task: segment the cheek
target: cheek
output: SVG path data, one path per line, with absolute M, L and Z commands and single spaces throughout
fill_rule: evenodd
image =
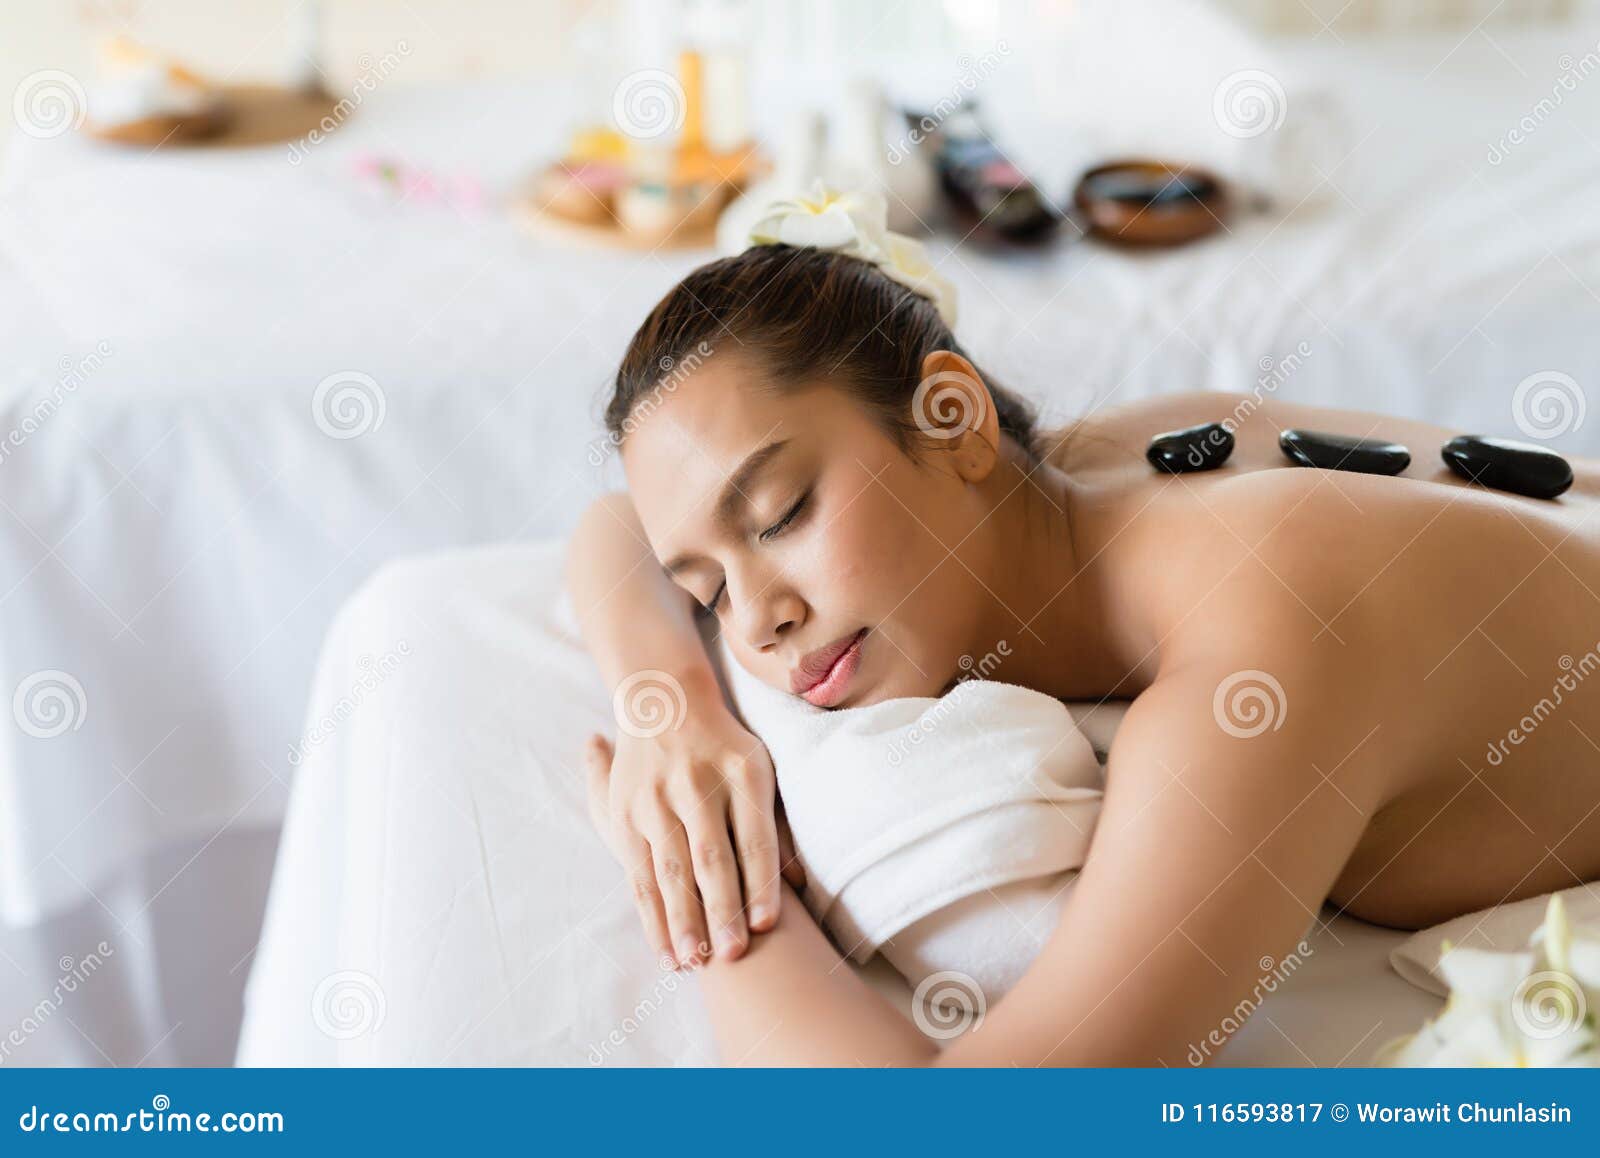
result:
M 832 520 L 822 532 L 813 557 L 808 580 L 818 586 L 819 601 L 825 591 L 830 604 L 836 604 L 841 594 L 854 593 L 856 599 L 864 593 L 863 587 L 881 579 L 881 554 L 883 550 L 885 529 L 881 517 L 863 494 Z
M 929 488 L 923 479 L 921 495 L 906 496 L 890 489 L 894 481 L 886 473 L 875 482 L 865 473 L 853 486 L 842 486 L 831 518 L 808 557 L 804 577 L 808 599 L 821 613 L 848 611 L 874 618 L 886 616 L 922 584 L 933 582 L 948 554 L 942 541 L 946 531 L 935 522 L 936 512 L 912 506 L 912 498 L 926 504 Z M 895 613 L 896 618 L 915 601 L 915 596 Z
M 817 602 L 822 603 L 826 591 L 826 609 L 884 612 L 910 588 L 904 582 L 908 552 L 925 550 L 916 540 L 927 537 L 898 503 L 867 475 L 840 487 L 831 518 L 819 534 L 807 579 L 818 585 Z M 894 595 L 887 604 L 882 602 L 884 595 Z

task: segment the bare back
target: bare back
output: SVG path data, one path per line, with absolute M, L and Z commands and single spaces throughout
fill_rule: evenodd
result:
M 1119 586 L 1113 597 L 1138 610 L 1150 643 L 1119 695 L 1136 695 L 1188 661 L 1267 630 L 1310 657 L 1319 676 L 1313 703 L 1293 702 L 1286 711 L 1348 714 L 1335 761 L 1361 767 L 1376 786 L 1364 833 L 1329 896 L 1331 902 L 1376 923 L 1411 928 L 1505 901 L 1600 877 L 1600 521 L 1600 464 L 1574 459 L 1575 485 L 1557 500 L 1536 500 L 1471 486 L 1444 467 L 1438 447 L 1459 432 L 1419 422 L 1220 394 L 1194 394 L 1132 405 L 1090 417 L 1054 446 L 1050 460 L 1073 481 L 1076 548 Z M 1396 478 L 1292 467 L 1278 447 L 1278 432 L 1290 426 L 1401 442 L 1412 449 L 1412 465 Z M 1143 454 L 1152 435 L 1225 418 L 1235 422 L 1237 446 L 1224 468 L 1172 477 L 1152 470 Z

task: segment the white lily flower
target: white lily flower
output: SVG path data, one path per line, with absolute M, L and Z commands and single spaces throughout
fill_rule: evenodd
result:
M 1600 940 L 1594 939 L 1574 940 L 1571 945 L 1569 963 L 1567 970 L 1585 990 L 1593 1007 L 1600 1006 Z
M 1535 955 L 1532 951 L 1504 952 L 1472 948 L 1447 946 L 1441 954 L 1438 968 L 1442 979 L 1450 989 L 1452 1000 L 1459 998 L 1486 1002 L 1509 1001 L 1519 984 L 1534 970 Z
M 1444 945 L 1437 970 L 1451 990 L 1444 1010 L 1416 1033 L 1385 1044 L 1374 1059 L 1378 1065 L 1400 1066 L 1600 1067 L 1600 1037 L 1596 1030 L 1597 1003 L 1600 999 L 1600 940 L 1577 934 L 1570 924 L 1559 895 L 1551 898 L 1544 923 L 1533 933 L 1528 949 L 1511 953 Z
M 819 181 L 810 193 L 774 202 L 750 230 L 749 240 L 752 245 L 778 244 L 831 250 L 875 265 L 892 279 L 933 302 L 948 326 L 954 326 L 956 317 L 955 286 L 935 270 L 920 242 L 887 229 L 887 206 L 881 194 L 830 191 Z
M 1557 894 L 1551 897 L 1544 921 L 1530 936 L 1529 945 L 1536 947 L 1542 944 L 1551 968 L 1566 971 L 1569 967 L 1569 954 L 1573 933 L 1561 896 Z
M 888 264 L 884 267 L 891 277 L 923 296 L 933 301 L 948 326 L 954 327 L 956 315 L 956 292 L 954 284 L 938 273 L 927 259 L 924 248 L 919 241 L 886 230 L 885 243 L 888 253 Z

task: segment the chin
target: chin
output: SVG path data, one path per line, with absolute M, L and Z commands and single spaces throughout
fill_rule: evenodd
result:
M 907 664 L 907 670 L 891 673 L 863 683 L 861 689 L 850 698 L 849 702 L 840 706 L 855 707 L 868 705 L 901 698 L 935 698 L 941 696 L 954 681 L 940 682 L 931 675 L 925 676 Z

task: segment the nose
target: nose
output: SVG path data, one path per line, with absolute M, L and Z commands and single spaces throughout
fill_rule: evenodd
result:
M 743 600 L 739 615 L 739 630 L 747 646 L 758 652 L 769 652 L 804 622 L 805 604 L 796 591 L 779 575 L 773 575 Z

